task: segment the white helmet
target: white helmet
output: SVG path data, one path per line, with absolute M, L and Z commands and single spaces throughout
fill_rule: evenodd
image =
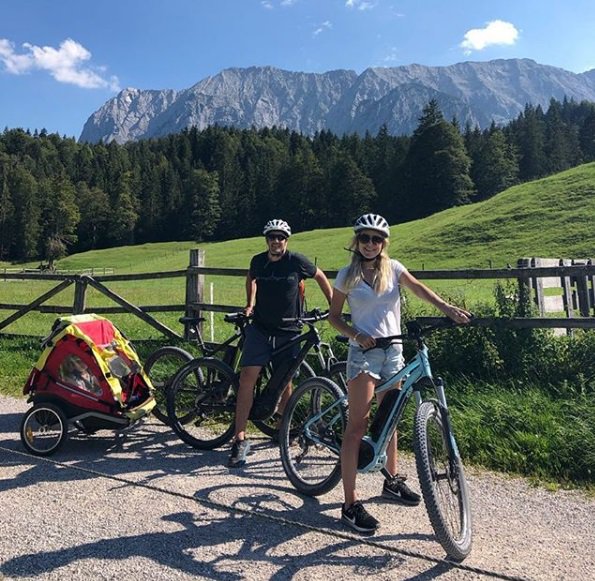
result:
M 354 232 L 357 233 L 363 230 L 369 229 L 378 231 L 386 237 L 390 237 L 390 230 L 387 222 L 381 215 L 369 213 L 359 217 L 354 224 Z
M 265 236 L 270 232 L 274 231 L 286 233 L 287 237 L 291 236 L 291 229 L 288 223 L 283 220 L 279 219 L 273 219 L 268 221 L 264 228 L 263 233 Z

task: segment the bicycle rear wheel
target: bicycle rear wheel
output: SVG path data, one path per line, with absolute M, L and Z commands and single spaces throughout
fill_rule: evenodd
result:
M 158 349 L 149 355 L 143 367 L 144 371 L 149 377 L 154 388 L 154 396 L 156 401 L 156 405 L 153 409 L 153 413 L 159 420 L 165 424 L 169 424 L 169 419 L 167 415 L 167 391 L 174 377 L 181 367 L 193 359 L 192 355 L 183 349 L 173 346 L 166 346 Z
M 170 424 L 180 439 L 196 449 L 214 449 L 226 443 L 232 438 L 234 431 L 236 396 L 238 385 L 236 375 L 228 365 L 214 358 L 199 358 L 192 361 L 182 368 L 174 378 L 167 395 L 167 408 Z
M 325 493 L 334 488 L 341 478 L 340 465 L 340 451 L 343 434 L 347 421 L 347 408 L 343 401 L 329 410 L 330 406 L 341 399 L 343 395 L 336 385 L 326 378 L 315 377 L 302 382 L 292 395 L 286 407 L 280 434 L 280 450 L 283 467 L 288 478 L 297 490 L 309 496 L 317 496 Z M 306 422 L 320 413 L 321 417 L 306 430 Z
M 416 413 L 414 435 L 414 447 L 419 480 L 429 518 L 438 540 L 449 556 L 454 560 L 461 561 L 470 553 L 472 541 L 472 527 L 468 489 L 460 456 L 452 451 L 452 447 L 448 445 L 447 440 L 451 436 L 445 428 L 437 402 L 433 401 L 426 401 L 421 404 Z
M 267 420 L 253 420 L 253 424 L 264 434 L 272 438 L 277 438 L 279 431 L 280 414 L 276 413 Z M 304 380 L 315 376 L 315 372 L 309 364 L 304 361 L 300 365 L 292 381 L 293 386 L 301 384 Z M 266 387 L 270 378 L 271 372 L 268 366 L 263 369 L 258 381 L 255 392 L 257 398 Z

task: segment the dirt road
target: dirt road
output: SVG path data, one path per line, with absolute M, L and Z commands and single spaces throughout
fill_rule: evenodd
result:
M 423 505 L 413 508 L 392 505 L 380 497 L 381 476 L 363 475 L 360 489 L 370 511 L 382 521 L 381 531 L 365 540 L 345 530 L 337 520 L 341 499 L 340 487 L 317 499 L 302 497 L 294 491 L 283 473 L 277 448 L 265 439 L 257 440 L 246 468 L 233 472 L 224 466 L 229 449 L 199 453 L 176 439 L 172 432 L 152 419 L 125 434 L 104 431 L 90 437 L 71 438 L 49 461 L 24 454 L 18 436 L 18 424 L 27 405 L 21 400 L 0 397 L 0 579 L 182 579 L 253 580 L 352 579 L 356 578 L 425 580 L 494 579 L 577 580 L 595 579 L 595 501 L 578 492 L 550 492 L 529 486 L 526 481 L 468 469 L 474 520 L 474 547 L 471 555 L 459 566 L 447 562 L 433 534 Z M 412 460 L 404 457 L 402 463 L 414 488 L 419 489 Z

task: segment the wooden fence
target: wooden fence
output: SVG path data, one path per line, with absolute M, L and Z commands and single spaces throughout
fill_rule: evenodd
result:
M 153 317 L 150 313 L 167 312 L 183 312 L 187 315 L 197 315 L 204 311 L 217 312 L 234 312 L 242 307 L 235 305 L 209 304 L 204 299 L 204 275 L 246 277 L 246 269 L 204 267 L 204 251 L 196 249 L 191 251 L 188 269 L 166 272 L 135 274 L 110 274 L 95 276 L 81 274 L 3 273 L 0 280 L 56 281 L 57 285 L 28 304 L 16 304 L 0 303 L 0 311 L 14 311 L 10 316 L 0 320 L 0 334 L 13 322 L 31 312 L 63 314 L 80 314 L 90 312 L 101 314 L 131 313 L 170 338 L 181 338 L 181 335 Z M 491 269 L 435 270 L 412 271 L 413 275 L 422 280 L 451 280 L 516 279 L 532 293 L 542 315 L 546 312 L 541 307 L 545 280 L 555 278 L 564 290 L 566 316 L 496 320 L 492 318 L 476 320 L 475 324 L 488 326 L 499 324 L 520 328 L 595 328 L 595 266 L 589 261 L 582 264 L 562 264 L 545 266 L 531 265 L 530 261 L 544 259 L 521 259 L 517 268 Z M 137 306 L 128 301 L 109 288 L 109 282 L 164 279 L 167 278 L 186 278 L 185 304 L 168 304 Z M 115 307 L 88 307 L 86 294 L 88 287 L 92 287 L 116 303 Z M 45 305 L 47 301 L 71 286 L 75 285 L 73 304 L 67 306 Z M 338 271 L 326 271 L 327 277 L 334 278 Z M 188 338 L 188 328 L 184 334 Z M 582 316 L 575 316 L 577 312 Z

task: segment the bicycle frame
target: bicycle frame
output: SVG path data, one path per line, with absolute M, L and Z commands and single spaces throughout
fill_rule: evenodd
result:
M 308 331 L 297 336 L 278 348 L 274 349 L 272 353 L 273 358 L 297 344 L 303 343 L 297 356 L 291 359 L 291 365 L 283 365 L 273 369 L 273 373 L 267 384 L 263 389 L 261 395 L 254 400 L 250 416 L 250 419 L 264 420 L 269 418 L 274 414 L 277 403 L 285 388 L 293 377 L 304 360 L 312 347 L 320 343 L 320 336 L 313 324 L 308 322 Z
M 313 348 L 314 354 L 313 354 L 316 358 L 323 374 L 328 374 L 333 364 L 337 363 L 338 361 L 337 357 L 333 353 L 330 343 L 324 342 L 320 342 L 312 346 Z M 326 351 L 326 357 L 324 352 L 324 351 Z
M 387 448 L 411 396 L 415 393 L 417 407 L 422 402 L 422 390 L 426 387 L 433 387 L 446 425 L 445 428 L 450 435 L 449 440 L 449 445 L 458 458 L 459 454 L 451 431 L 445 394 L 441 378 L 434 382 L 428 356 L 428 349 L 421 339 L 418 339 L 416 355 L 400 370 L 387 380 L 375 386 L 375 395 L 387 392 L 393 388 L 395 384 L 402 382 L 401 387 L 383 425 L 377 442 L 367 435 L 362 439 L 358 472 L 365 473 L 380 471 L 384 469 L 387 458 Z M 318 437 L 316 429 L 311 429 L 319 420 L 333 409 L 346 405 L 347 399 L 347 393 L 338 400 L 307 421 L 304 428 L 307 437 L 316 443 L 324 445 L 339 454 L 340 447 Z M 338 412 L 329 422 L 330 426 L 341 418 Z

